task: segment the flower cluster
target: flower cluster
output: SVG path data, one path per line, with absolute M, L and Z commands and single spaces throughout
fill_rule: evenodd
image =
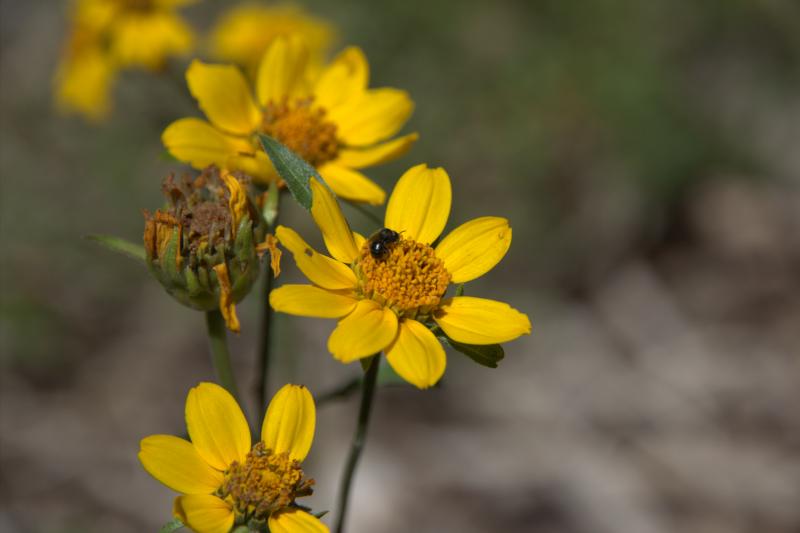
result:
M 505 343 L 532 332 L 528 316 L 501 301 L 464 295 L 464 285 L 488 273 L 506 256 L 513 237 L 508 219 L 489 215 L 469 220 L 442 236 L 451 213 L 452 183 L 445 169 L 418 164 L 402 174 L 389 197 L 363 170 L 402 156 L 417 142 L 417 132 L 400 134 L 415 106 L 403 89 L 370 86 L 369 64 L 361 48 L 347 46 L 328 62 L 326 54 L 336 32 L 325 22 L 308 17 L 295 8 L 242 5 L 225 14 L 211 34 L 210 53 L 226 63 L 209 63 L 193 58 L 185 72 L 187 88 L 206 118 L 179 117 L 166 126 L 160 138 L 169 154 L 194 169 L 178 178 L 173 173 L 161 183 L 166 205 L 152 212 L 146 211 L 142 247 L 105 236 L 96 240 L 141 260 L 169 294 L 185 306 L 205 313 L 213 362 L 220 385 L 203 382 L 190 390 L 184 407 L 189 440 L 169 435 L 152 435 L 141 440 L 139 459 L 148 473 L 179 494 L 173 504 L 174 521 L 163 530 L 185 526 L 198 533 L 265 532 L 280 533 L 326 533 L 329 527 L 297 500 L 312 495 L 314 483 L 302 466 L 314 437 L 317 406 L 305 386 L 284 385 L 268 403 L 259 440 L 253 443 L 249 424 L 237 401 L 238 392 L 225 331 L 241 331 L 236 305 L 251 292 L 262 268 L 262 256 L 269 250 L 274 277 L 280 273 L 281 247 L 288 252 L 309 283 L 272 287 L 273 276 L 267 275 L 261 297 L 262 319 L 258 404 L 265 406 L 273 310 L 294 315 L 336 319 L 326 349 L 341 363 L 363 362 L 362 395 L 357 427 L 340 490 L 336 533 L 342 532 L 350 486 L 363 444 L 382 356 L 398 376 L 421 390 L 439 383 L 448 365 L 444 347 L 450 347 L 489 367 L 497 367 Z M 109 89 L 119 68 L 137 67 L 153 71 L 164 70 L 170 58 L 191 52 L 195 36 L 176 11 L 193 0 L 78 0 L 72 16 L 72 32 L 56 79 L 59 106 L 101 119 L 110 107 Z M 309 211 L 329 253 L 316 252 L 296 230 L 276 223 L 281 199 L 289 193 Z M 338 200 L 387 207 L 368 237 L 352 230 Z

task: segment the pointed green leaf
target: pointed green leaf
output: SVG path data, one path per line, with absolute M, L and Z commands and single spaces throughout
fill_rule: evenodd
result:
M 145 261 L 146 257 L 145 251 L 142 245 L 136 244 L 121 238 L 107 235 L 88 235 L 86 238 L 110 250 L 120 253 L 136 260 Z
M 180 521 L 182 520 L 176 518 L 165 524 L 160 528 L 159 533 L 171 533 L 186 526 Z
M 324 182 L 316 169 L 284 145 L 270 136 L 259 134 L 259 138 L 263 148 L 269 157 L 276 171 L 287 184 L 288 189 L 297 202 L 307 210 L 311 210 L 312 200 L 312 194 L 309 181 L 312 176 L 321 182 Z

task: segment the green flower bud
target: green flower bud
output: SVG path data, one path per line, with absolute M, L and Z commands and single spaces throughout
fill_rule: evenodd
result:
M 167 207 L 152 214 L 145 212 L 144 244 L 147 264 L 151 272 L 171 296 L 186 306 L 205 311 L 219 308 L 230 330 L 239 332 L 239 325 L 234 306 L 247 295 L 258 277 L 260 269 L 257 247 L 265 238 L 266 224 L 259 211 L 248 196 L 243 182 L 227 171 L 209 167 L 193 180 L 188 175 L 179 181 L 172 174 L 165 179 L 162 188 L 168 202 Z

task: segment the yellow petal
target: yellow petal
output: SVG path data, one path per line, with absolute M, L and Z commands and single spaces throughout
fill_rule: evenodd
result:
M 354 297 L 338 292 L 334 292 L 310 285 L 301 285 L 287 284 L 271 291 L 269 298 L 271 307 L 279 312 L 302 316 L 324 318 L 340 318 L 350 313 L 356 307 L 356 301 Z
M 162 142 L 169 152 L 179 160 L 191 164 L 194 168 L 201 169 L 212 164 L 220 166 L 225 166 L 229 158 L 242 151 L 251 150 L 250 144 L 245 141 L 224 134 L 205 121 L 197 118 L 184 118 L 174 122 L 165 129 L 162 135 Z
M 288 249 L 293 255 L 297 266 L 312 283 L 326 289 L 353 289 L 357 283 L 355 275 L 351 269 L 342 263 L 313 250 L 299 234 L 290 228 L 283 226 L 278 226 L 276 234 L 282 245 Z
M 378 165 L 398 158 L 405 154 L 418 139 L 419 135 L 416 133 L 412 133 L 389 141 L 364 148 L 345 148 L 340 150 L 337 158 L 335 162 L 341 166 L 358 169 Z
M 240 332 L 240 324 L 236 312 L 235 303 L 232 296 L 232 288 L 226 263 L 221 263 L 212 267 L 216 274 L 219 285 L 220 296 L 219 297 L 219 309 L 225 320 L 226 325 L 229 330 L 236 333 Z
M 199 533 L 230 533 L 234 523 L 234 513 L 231 505 L 218 497 L 213 495 L 186 495 L 176 498 L 173 507 L 173 514 L 194 532 Z
M 272 234 L 267 234 L 264 241 L 256 246 L 256 251 L 260 259 L 268 250 L 270 257 L 270 267 L 273 273 L 274 278 L 280 277 L 281 269 L 280 263 L 282 256 L 282 251 L 278 247 L 279 240 Z
M 329 533 L 328 527 L 319 519 L 303 510 L 287 508 L 287 509 L 271 514 L 268 520 L 268 525 L 270 533 Z
M 221 177 L 229 192 L 229 210 L 233 221 L 232 228 L 235 238 L 235 231 L 239 226 L 242 219 L 248 212 L 247 198 L 247 194 L 239 180 L 226 170 L 223 169 L 220 173 Z
M 366 237 L 357 232 L 353 232 L 353 235 L 355 243 L 357 248 L 361 249 L 366 241 Z
M 198 453 L 192 443 L 178 437 L 167 435 L 153 435 L 143 439 L 140 444 L 140 451 L 138 456 L 145 470 L 156 479 L 171 489 L 184 494 L 210 494 L 216 491 L 222 484 L 224 477 L 221 472 L 211 467 Z
M 403 232 L 403 236 L 427 244 L 433 242 L 441 233 L 447 222 L 451 206 L 451 186 L 449 177 L 443 168 L 430 169 L 424 163 L 407 170 L 398 181 L 389 199 L 386 211 L 385 226 L 397 232 Z
M 337 201 L 329 189 L 311 177 L 310 184 L 312 192 L 312 201 L 311 214 L 322 233 L 324 241 L 331 255 L 336 259 L 347 264 L 353 263 L 358 254 L 358 249 L 355 244 L 350 228 Z
M 451 282 L 456 283 L 463 283 L 475 279 L 489 271 L 503 258 L 510 246 L 512 237 L 512 232 L 507 219 L 498 217 L 481 217 L 463 224 L 448 234 L 436 247 L 436 255 L 444 261 L 445 268 L 452 275 Z
M 268 448 L 277 453 L 289 452 L 291 458 L 301 462 L 305 459 L 310 449 L 314 435 L 316 420 L 315 404 L 311 394 L 306 387 L 297 385 L 287 384 L 280 389 L 271 400 L 266 413 L 262 428 L 261 438 Z
M 231 155 L 224 164 L 227 168 L 239 170 L 253 177 L 254 181 L 263 185 L 267 185 L 278 178 L 278 175 L 265 152 L 248 144 L 248 150 L 242 150 L 236 155 Z
M 345 363 L 349 363 L 358 359 L 372 355 L 385 349 L 396 337 L 398 326 L 397 316 L 390 309 L 386 308 L 371 300 L 360 300 L 351 314 L 342 319 L 329 337 L 328 348 L 335 358 Z
M 317 518 L 310 514 L 300 509 L 286 509 L 270 515 L 268 522 L 269 529 L 271 533 L 329 533 L 328 527 Z
M 358 97 L 364 92 L 368 85 L 369 71 L 368 63 L 363 52 L 360 48 L 351 46 L 342 51 L 321 74 L 314 91 L 315 97 L 315 104 L 325 109 L 331 109 L 340 105 L 345 104 Z
M 397 133 L 403 126 L 413 111 L 414 104 L 407 92 L 398 89 L 388 88 L 366 90 L 356 98 L 344 105 L 339 106 L 330 110 L 328 117 L 337 124 L 337 136 L 350 146 L 367 146 L 383 140 Z
M 250 430 L 244 415 L 233 396 L 220 386 L 212 383 L 204 382 L 191 389 L 187 397 L 185 414 L 189 436 L 200 456 L 214 468 L 224 471 L 234 461 L 242 461 L 251 448 Z
M 400 322 L 397 338 L 386 350 L 387 361 L 399 376 L 422 390 L 437 383 L 445 371 L 446 363 L 446 358 L 444 350 L 441 344 L 430 330 L 418 321 L 406 319 Z
M 120 66 L 139 66 L 152 70 L 161 69 L 169 56 L 184 55 L 190 51 L 194 42 L 193 32 L 183 20 L 174 14 L 164 11 L 154 10 L 148 13 L 134 14 L 130 12 L 115 18 L 111 34 L 111 52 Z
M 251 134 L 259 125 L 261 118 L 261 113 L 255 104 L 244 76 L 239 69 L 231 65 L 216 65 L 203 63 L 194 59 L 187 71 L 186 76 L 190 91 L 197 100 L 200 107 L 215 126 L 225 131 L 236 134 L 245 135 Z
M 272 101 L 278 103 L 290 96 L 296 95 L 302 91 L 302 86 L 305 76 L 308 59 L 308 49 L 300 36 L 294 35 L 286 37 L 282 36 L 275 39 L 264 54 L 258 70 L 257 79 L 257 92 L 258 100 L 263 106 Z
M 531 324 L 528 317 L 505 303 L 487 299 L 471 297 L 453 297 L 443 302 L 439 311 L 433 316 L 436 322 L 449 337 L 458 342 L 480 345 L 506 342 L 531 332 Z
M 385 201 L 386 193 L 382 188 L 362 174 L 357 171 L 346 168 L 336 162 L 332 162 L 322 166 L 318 170 L 320 174 L 337 196 L 358 202 L 362 202 L 374 205 L 380 205 Z
M 82 48 L 77 52 L 64 59 L 58 68 L 55 80 L 55 93 L 56 103 L 60 111 L 66 113 L 77 112 L 94 121 L 99 121 L 107 117 L 110 110 L 111 98 L 111 87 L 116 77 L 117 69 L 112 60 L 98 46 L 90 45 Z

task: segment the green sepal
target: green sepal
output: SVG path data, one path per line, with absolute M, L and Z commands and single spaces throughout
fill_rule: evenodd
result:
M 234 251 L 236 256 L 240 262 L 245 263 L 255 258 L 255 247 L 253 243 L 253 226 L 251 221 L 247 218 L 243 218 L 238 228 L 234 245 Z
M 500 344 L 478 345 L 467 344 L 458 342 L 451 339 L 436 325 L 432 331 L 442 343 L 467 356 L 478 364 L 491 368 L 497 368 L 498 364 L 504 357 L 504 349 Z
M 464 344 L 445 337 L 443 340 L 457 351 L 467 356 L 478 364 L 491 368 L 497 368 L 499 363 L 504 357 L 504 350 L 502 346 L 498 344 L 480 345 Z
M 464 292 L 464 283 L 461 283 L 456 286 L 455 292 L 455 296 L 458 297 L 463 296 Z
M 313 516 L 319 519 L 320 519 L 329 513 L 329 510 L 325 510 L 323 511 L 322 511 L 314 513 L 309 513 Z
M 190 297 L 196 297 L 201 295 L 207 292 L 201 285 L 197 276 L 194 271 L 189 267 L 184 268 L 184 276 L 186 283 L 187 290 Z
M 177 260 L 180 252 L 180 228 L 174 227 L 169 241 L 166 247 L 163 257 L 159 258 L 159 263 L 161 268 L 167 275 L 169 280 L 183 287 L 182 273 L 178 268 Z
M 88 235 L 86 238 L 110 250 L 140 261 L 146 261 L 146 254 L 143 246 L 118 237 L 106 235 Z
M 159 529 L 159 533 L 171 533 L 186 526 L 180 521 L 182 520 L 176 518 L 165 524 Z
M 311 210 L 312 202 L 312 194 L 309 181 L 312 176 L 322 183 L 325 183 L 316 169 L 284 145 L 272 137 L 262 134 L 258 134 L 261 144 L 281 178 L 285 181 L 290 192 L 296 201 L 307 210 Z

